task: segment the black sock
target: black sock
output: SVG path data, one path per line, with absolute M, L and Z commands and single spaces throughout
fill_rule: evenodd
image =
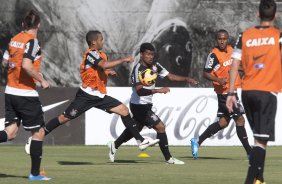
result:
M 45 136 L 49 134 L 51 132 L 56 128 L 61 125 L 57 117 L 51 120 L 46 124 L 44 128 L 45 134 Z
M 8 137 L 7 132 L 3 130 L 4 131 L 0 131 L 0 143 L 5 142 L 9 141 L 8 140 Z
M 42 151 L 43 141 L 32 140 L 31 142 L 30 149 L 31 165 L 31 174 L 34 176 L 36 176 L 40 174 L 40 167 L 41 163 Z
M 222 129 L 219 124 L 220 123 L 216 122 L 212 124 L 200 135 L 198 143 L 200 146 L 204 140 L 212 136 Z
M 260 147 L 256 146 L 255 148 L 254 146 L 250 154 L 249 166 L 247 176 L 245 183 L 246 184 L 253 184 L 256 179 L 258 179 L 262 182 L 264 182 L 263 173 L 264 169 L 264 165 L 265 161 L 266 150 Z
M 122 144 L 126 142 L 132 138 L 133 138 L 133 137 L 129 130 L 126 128 L 122 133 L 115 141 L 115 148 L 118 149 Z
M 144 138 L 141 136 L 139 132 L 136 124 L 133 120 L 129 114 L 126 116 L 121 116 L 121 118 L 123 122 L 123 123 L 127 129 L 128 129 L 135 139 L 140 141 L 143 142 Z
M 249 146 L 248 137 L 244 126 L 236 126 L 236 129 L 237 135 L 246 151 L 247 155 L 250 155 L 250 153 L 252 149 L 250 145 Z
M 167 135 L 164 131 L 164 133 L 157 133 L 157 138 L 160 139 L 159 144 L 159 146 L 165 158 L 165 160 L 169 160 L 171 157 L 171 155 L 169 151 L 168 142 Z

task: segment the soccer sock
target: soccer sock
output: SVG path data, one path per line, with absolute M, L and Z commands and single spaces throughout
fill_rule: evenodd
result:
M 169 160 L 171 157 L 171 155 L 169 151 L 168 142 L 167 135 L 164 131 L 164 133 L 157 133 L 157 137 L 160 141 L 159 142 L 159 146 L 165 158 L 165 160 Z
M 135 139 L 140 141 L 143 142 L 144 140 L 144 139 L 140 134 L 139 132 L 136 124 L 133 120 L 129 114 L 126 116 L 121 116 L 121 118 L 123 122 L 123 123 L 127 129 L 128 129 Z
M 31 165 L 31 174 L 34 176 L 36 176 L 40 174 L 40 169 L 42 154 L 43 141 L 32 140 L 31 142 L 30 149 Z
M 57 117 L 51 120 L 46 124 L 44 128 L 45 133 L 45 137 L 47 135 L 56 128 L 61 125 L 61 124 L 58 119 Z
M 264 169 L 264 165 L 265 161 L 266 150 L 260 147 L 256 146 L 255 148 L 254 146 L 250 154 L 249 166 L 247 175 L 246 179 L 245 184 L 253 184 L 256 179 L 258 179 L 262 182 L 264 182 L 263 173 Z
M 8 137 L 7 132 L 3 130 L 4 131 L 0 131 L 0 143 L 5 142 L 9 141 L 8 140 Z
M 255 156 L 257 156 L 256 158 L 260 159 L 258 161 L 258 174 L 257 179 L 258 179 L 262 182 L 264 182 L 264 178 L 263 176 L 264 170 L 265 160 L 266 154 L 266 150 L 260 147 L 257 147 L 257 150 L 259 151 L 257 151 Z
M 126 128 L 122 133 L 115 141 L 115 148 L 118 149 L 122 144 L 126 142 L 132 138 L 133 138 L 133 137 L 129 130 Z
M 236 129 L 237 135 L 246 151 L 247 155 L 250 155 L 250 153 L 252 149 L 253 148 L 249 145 L 248 138 L 245 127 L 243 126 L 236 126 Z
M 204 140 L 210 137 L 215 134 L 222 129 L 219 124 L 220 123 L 216 122 L 212 124 L 200 135 L 198 143 L 200 146 Z

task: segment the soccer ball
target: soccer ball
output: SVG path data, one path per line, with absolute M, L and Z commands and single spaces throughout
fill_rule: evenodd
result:
M 146 86 L 150 86 L 154 85 L 156 81 L 157 75 L 154 71 L 148 68 L 149 69 L 144 70 L 139 72 L 138 76 L 139 80 L 140 81 L 142 85 Z

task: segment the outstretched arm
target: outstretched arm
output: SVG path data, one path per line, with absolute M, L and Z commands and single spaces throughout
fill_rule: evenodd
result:
M 181 81 L 186 82 L 191 84 L 196 85 L 199 83 L 198 81 L 192 78 L 188 77 L 181 76 L 169 73 L 167 76 L 168 80 L 173 81 Z
M 127 62 L 125 63 L 129 63 L 133 61 L 133 57 L 131 56 L 129 56 L 129 57 L 116 60 L 109 61 L 105 61 L 103 60 L 98 63 L 98 66 L 104 69 L 104 70 L 109 69 L 121 64 Z
M 158 93 L 166 94 L 166 93 L 170 92 L 170 89 L 168 87 L 164 87 L 156 89 L 149 89 L 143 88 L 143 85 L 139 84 L 135 87 L 136 89 L 136 93 L 137 91 L 138 96 L 147 96 L 152 95 Z

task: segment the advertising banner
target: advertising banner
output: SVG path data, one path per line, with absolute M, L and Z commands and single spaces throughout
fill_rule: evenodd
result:
M 155 94 L 153 98 L 153 109 L 165 124 L 169 142 L 170 145 L 190 145 L 190 139 L 194 137 L 198 137 L 209 125 L 217 121 L 217 98 L 215 93 L 212 88 L 171 88 L 171 92 L 167 94 Z M 86 113 L 85 120 L 86 124 L 85 126 L 86 130 L 85 145 L 104 145 L 110 140 L 116 139 L 122 132 L 125 128 L 119 116 L 111 114 L 95 109 L 91 109 Z M 215 146 L 226 146 L 241 145 L 241 144 L 236 134 L 235 122 L 232 120 L 227 128 L 219 132 L 209 139 L 207 139 L 202 145 Z M 118 99 L 122 102 L 128 105 L 131 93 L 131 88 L 126 87 L 124 88 L 108 88 L 108 95 L 112 96 Z M 278 133 L 282 131 L 281 117 L 282 113 L 282 101 L 280 93 L 278 96 L 278 109 L 276 119 L 276 141 L 268 143 L 271 145 L 282 145 L 282 135 Z M 152 129 L 144 128 L 142 131 L 142 135 L 156 138 L 156 132 Z M 246 120 L 246 128 L 250 144 L 253 144 L 254 140 L 247 119 Z M 136 140 L 132 139 L 126 144 L 132 145 L 136 144 Z

